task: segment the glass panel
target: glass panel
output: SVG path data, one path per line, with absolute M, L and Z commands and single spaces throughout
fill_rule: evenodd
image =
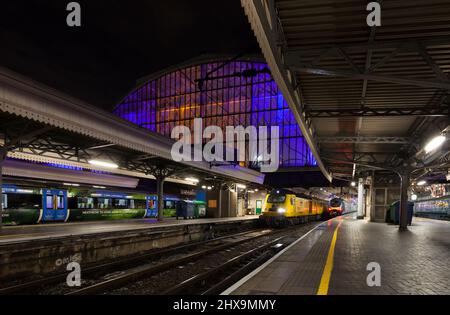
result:
M 41 195 L 33 194 L 23 194 L 10 193 L 6 194 L 3 194 L 3 198 L 7 199 L 6 200 L 6 207 L 4 208 L 13 209 L 17 209 L 21 208 L 28 209 L 37 209 L 41 208 L 42 202 L 42 197 Z
M 47 195 L 46 198 L 46 208 L 49 209 L 54 209 L 54 204 L 53 195 Z
M 109 198 L 98 198 L 98 208 L 102 209 L 111 208 L 111 199 Z
M 261 62 L 237 61 L 229 63 L 218 62 L 187 67 L 164 75 L 144 85 L 133 92 L 116 108 L 115 114 L 134 123 L 139 123 L 143 127 L 169 137 L 174 126 L 181 125 L 187 126 L 192 130 L 192 123 L 194 118 L 203 117 L 204 128 L 210 125 L 217 125 L 223 128 L 227 125 L 232 126 L 242 125 L 246 127 L 250 125 L 261 126 L 280 126 L 280 132 L 281 166 L 317 166 L 316 162 L 287 103 L 270 74 L 266 64 Z M 209 80 L 204 81 L 200 90 L 198 80 L 208 75 Z M 248 77 L 242 75 L 244 71 L 255 71 L 255 75 Z M 247 160 L 245 166 L 253 165 Z
M 125 209 L 127 208 L 128 200 L 126 199 L 113 199 L 113 202 L 114 208 L 121 209 Z
M 271 203 L 284 203 L 285 199 L 286 201 L 286 196 L 282 195 L 281 196 L 279 195 L 270 195 L 268 198 L 268 202 Z
M 7 209 L 8 207 L 8 195 L 6 194 L 2 194 L 2 207 L 3 209 Z
M 64 201 L 64 196 L 57 196 L 57 209 L 63 209 L 65 208 Z

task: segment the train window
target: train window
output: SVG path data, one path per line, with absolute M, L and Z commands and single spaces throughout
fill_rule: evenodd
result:
M 295 197 L 291 197 L 290 202 L 291 200 L 291 205 L 293 205 L 294 207 L 295 203 Z
M 127 201 L 129 200 L 125 199 L 119 199 L 115 198 L 117 199 L 113 199 L 113 202 L 114 208 L 122 209 L 126 209 L 127 207 Z
M 270 195 L 268 199 L 268 202 L 271 203 L 284 203 L 286 199 L 286 196 L 282 195 Z
M 134 201 L 134 205 L 136 209 L 145 209 L 146 207 L 146 201 L 144 200 L 132 200 Z
M 341 204 L 341 200 L 336 198 L 335 198 L 330 201 L 330 205 L 333 207 L 339 207 Z
M 57 205 L 57 209 L 63 209 L 65 208 L 64 201 L 64 196 L 56 196 Z
M 4 209 L 8 208 L 8 197 L 7 197 L 8 195 L 6 194 L 2 194 L 2 201 L 1 199 L 2 205 L 2 209 Z
M 7 207 L 9 209 L 18 209 L 22 208 L 27 209 L 38 209 L 41 207 L 42 203 L 42 196 L 37 194 L 23 194 L 9 193 L 2 196 L 8 196 L 6 197 Z
M 175 207 L 175 201 L 169 200 L 165 200 L 164 203 L 164 208 L 167 209 L 174 209 Z
M 77 201 L 77 208 L 80 209 L 93 209 L 94 207 L 94 198 L 86 197 L 79 197 Z
M 98 206 L 100 209 L 104 209 L 109 208 L 111 207 L 112 203 L 110 198 L 98 198 Z
M 151 209 L 156 208 L 156 201 L 152 199 L 149 199 L 148 202 L 148 208 Z
M 46 208 L 49 209 L 54 209 L 54 202 L 53 195 L 47 195 L 46 198 Z

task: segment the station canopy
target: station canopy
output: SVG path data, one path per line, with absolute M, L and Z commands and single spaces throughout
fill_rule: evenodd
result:
M 236 165 L 211 165 L 205 162 L 188 161 L 174 162 L 171 157 L 171 148 L 174 141 L 126 121 L 108 112 L 99 109 L 6 69 L 2 68 L 0 72 L 0 148 L 6 148 L 7 152 L 5 167 L 5 173 L 18 174 L 18 164 L 12 162 L 34 163 L 34 169 L 53 166 L 62 169 L 75 171 L 94 172 L 113 175 L 152 179 L 158 176 L 164 176 L 169 181 L 189 185 L 195 183 L 185 178 L 194 177 L 205 180 L 231 182 L 239 182 L 260 185 L 264 183 L 264 175 L 256 171 Z M 80 182 L 86 181 L 91 183 L 92 176 L 79 176 Z M 116 179 L 100 175 L 97 177 L 110 182 Z M 92 162 L 108 163 L 115 168 L 105 167 Z M 136 185 L 126 180 L 126 187 Z M 23 172 L 26 172 L 27 165 L 23 164 Z M 49 176 L 56 176 L 47 172 Z
M 372 11 L 367 10 L 368 1 L 354 0 L 277 0 L 271 1 L 241 0 L 243 6 L 265 57 L 278 84 L 296 117 L 322 171 L 326 176 L 350 180 L 359 174 L 379 169 L 397 170 L 406 165 L 416 169 L 431 170 L 447 174 L 449 157 L 448 145 L 431 155 L 424 154 L 422 147 L 433 137 L 446 130 L 449 124 L 450 88 L 450 2 L 445 0 L 415 1 L 379 1 L 381 9 L 381 26 L 368 27 L 367 16 Z M 424 172 L 418 171 L 418 176 Z

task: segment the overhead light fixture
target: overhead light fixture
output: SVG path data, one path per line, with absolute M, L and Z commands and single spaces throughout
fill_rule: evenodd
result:
M 242 189 L 246 189 L 247 188 L 246 185 L 241 184 L 237 184 L 236 187 Z
M 100 189 L 106 189 L 106 187 L 104 186 L 98 186 L 94 185 L 93 188 Z
M 17 189 L 16 191 L 17 193 L 28 194 L 32 194 L 33 192 L 33 190 L 23 189 Z
M 355 187 L 356 186 L 356 182 L 354 181 L 352 181 L 351 184 L 352 187 Z
M 440 135 L 433 138 L 433 139 L 428 142 L 424 149 L 426 153 L 428 153 L 438 148 L 443 145 L 443 144 L 446 140 L 446 138 L 444 135 Z
M 206 189 L 208 187 L 206 186 L 202 186 L 202 189 Z
M 416 194 L 412 194 L 411 196 L 411 200 L 413 201 L 417 200 L 417 195 Z
M 116 169 L 119 167 L 117 164 L 110 162 L 103 161 L 97 160 L 88 160 L 89 164 L 102 167 Z
M 420 181 L 416 184 L 419 186 L 422 186 L 426 184 L 427 182 L 424 180 Z
M 208 190 L 212 190 L 212 187 L 210 186 L 207 187 Z
M 80 185 L 79 184 L 71 183 L 63 183 L 64 186 L 68 186 L 79 187 Z
M 200 181 L 199 180 L 195 178 L 185 178 L 185 180 L 196 184 Z
M 257 192 L 260 190 L 258 189 L 253 190 L 256 192 Z

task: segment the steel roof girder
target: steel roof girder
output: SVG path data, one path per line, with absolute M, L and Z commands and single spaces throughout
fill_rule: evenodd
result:
M 303 135 L 309 146 L 322 172 L 330 182 L 333 178 L 321 160 L 319 154 L 316 141 L 313 135 L 312 126 L 307 126 L 304 115 L 303 106 L 301 99 L 301 93 L 298 87 L 295 83 L 295 77 L 286 66 L 284 59 L 285 55 L 283 49 L 279 46 L 280 32 L 283 34 L 281 27 L 278 23 L 276 28 L 270 26 L 269 21 L 268 12 L 273 15 L 277 13 L 273 2 L 254 0 L 240 0 L 243 7 L 267 62 L 272 73 L 273 78 L 277 83 L 294 115 Z
M 362 137 L 364 136 L 356 137 L 348 137 L 344 136 L 340 137 L 319 137 L 318 140 L 319 143 L 349 143 L 354 144 L 352 143 L 359 144 L 410 144 L 414 139 L 407 137 Z
M 347 77 L 353 79 L 362 80 L 366 80 L 384 82 L 393 83 L 402 85 L 419 86 L 419 87 L 432 88 L 447 90 L 450 90 L 450 81 L 430 80 L 421 80 L 409 78 L 389 76 L 373 74 L 362 73 L 324 68 L 314 67 L 310 67 L 307 65 L 299 63 L 291 63 L 289 67 L 299 72 L 317 75 L 339 77 Z

